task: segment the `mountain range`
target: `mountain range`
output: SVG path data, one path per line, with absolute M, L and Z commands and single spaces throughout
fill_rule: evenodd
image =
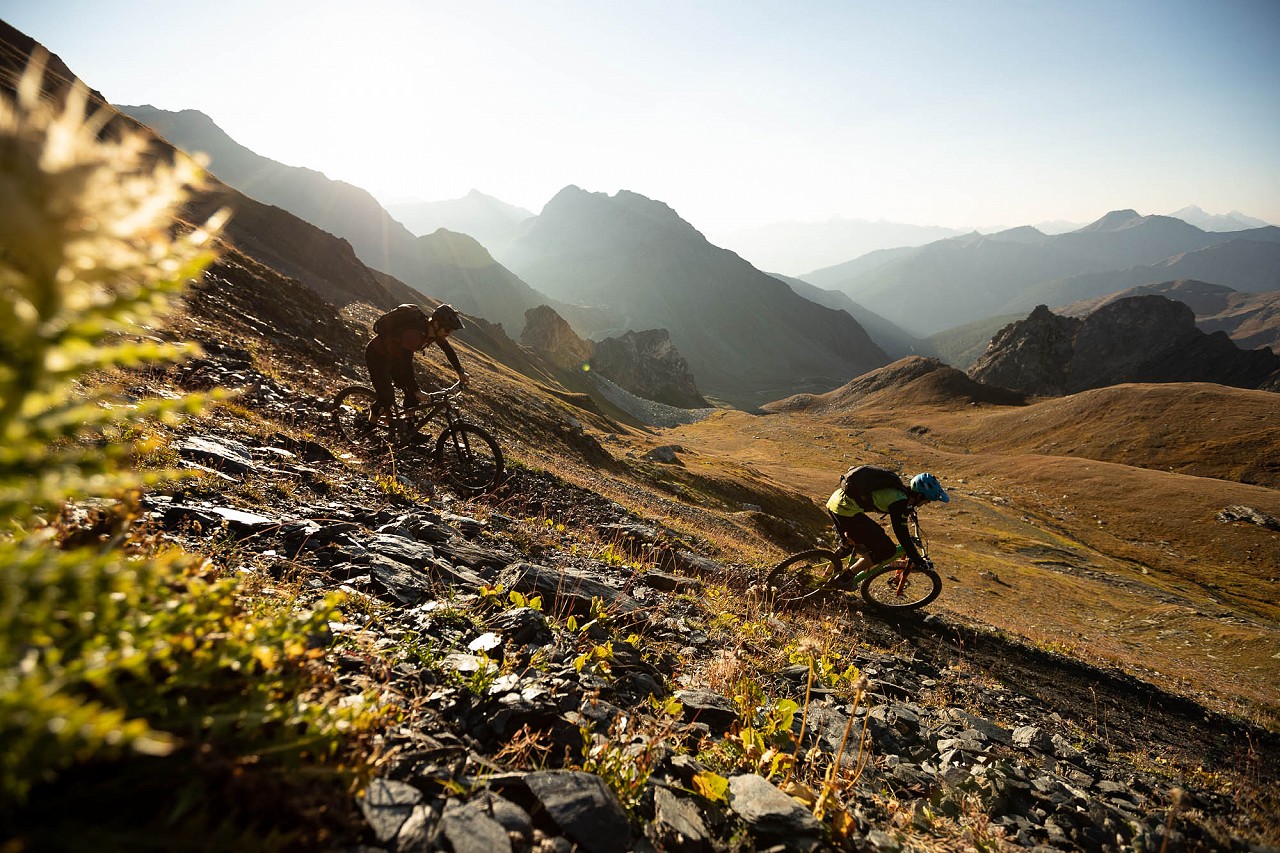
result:
M 1268 226 L 1232 232 L 1210 232 L 1175 218 L 1116 211 L 1074 232 L 1050 236 L 1030 227 L 956 236 L 919 246 L 876 250 L 798 279 L 777 276 L 805 301 L 841 311 L 862 327 L 882 356 L 848 358 L 849 345 L 836 346 L 830 358 L 791 351 L 782 343 L 729 356 L 740 333 L 710 308 L 724 304 L 724 288 L 737 279 L 759 282 L 762 273 L 732 253 L 715 246 L 666 206 L 633 193 L 596 197 L 606 207 L 637 207 L 636 200 L 652 202 L 651 215 L 564 222 L 567 207 L 553 199 L 539 216 L 475 191 L 458 200 L 396 207 L 419 230 L 436 229 L 417 237 L 366 192 L 308 169 L 278 164 L 239 145 L 197 110 L 171 112 L 148 107 L 122 108 L 177 144 L 209 153 L 212 172 L 252 197 L 279 206 L 348 240 L 361 260 L 426 294 L 502 325 L 514 338 L 530 308 L 548 303 L 583 336 L 601 338 L 633 330 L 667 328 L 706 393 L 746 407 L 802 390 L 820 392 L 840 385 L 852 375 L 904 355 L 947 355 L 964 368 L 981 350 L 1000 318 L 1025 312 L 1037 304 L 1060 306 L 1167 280 L 1196 279 L 1248 292 L 1280 289 L 1280 229 Z M 772 305 L 790 296 L 765 289 L 751 312 L 766 316 L 813 311 Z M 1252 220 L 1213 218 L 1194 207 L 1179 212 L 1219 228 Z M 651 277 L 633 255 L 642 244 L 646 255 L 663 258 L 661 274 Z M 1269 340 L 1266 311 L 1253 314 L 1254 340 Z M 552 236 L 557 229 L 582 230 L 575 245 L 567 250 Z M 639 229 L 635 235 L 608 232 L 607 220 Z M 882 222 L 881 232 L 924 238 L 926 230 L 895 232 Z M 577 256 L 591 242 L 592 262 L 582 267 Z M 822 328 L 830 317 L 799 323 Z M 948 332 L 946 343 L 930 342 L 929 337 Z M 574 284 L 575 278 L 592 281 L 586 289 Z M 725 370 L 726 357 L 739 366 Z
M 988 235 L 972 234 L 935 242 L 919 248 L 892 250 L 802 277 L 808 282 L 843 291 L 857 302 L 914 334 L 925 336 L 986 317 L 1025 310 L 1039 302 L 1057 305 L 1149 282 L 1184 277 L 1195 278 L 1247 291 L 1280 288 L 1280 228 L 1270 226 L 1237 232 L 1211 233 L 1169 216 L 1141 216 L 1133 210 L 1114 211 L 1078 231 L 1050 236 L 1026 226 Z M 1123 272 L 1135 267 L 1156 267 L 1160 270 L 1137 271 L 1127 280 Z
M 556 195 L 501 256 L 504 263 L 535 287 L 560 301 L 596 309 L 596 316 L 564 315 L 586 337 L 614 336 L 630 329 L 666 328 L 706 395 L 749 408 L 799 390 L 825 391 L 890 360 L 850 314 L 819 305 L 796 294 L 791 288 L 727 250 L 715 246 L 667 205 L 626 190 L 610 196 L 569 186 Z

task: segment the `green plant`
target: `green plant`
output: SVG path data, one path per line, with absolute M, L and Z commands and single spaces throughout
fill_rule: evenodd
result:
M 88 114 L 87 90 L 76 82 L 61 109 L 42 98 L 43 64 L 37 61 L 22 78 L 15 103 L 0 98 L 0 305 L 0 614 L 0 833 L 41 847 L 41 833 L 57 827 L 59 844 L 75 846 L 73 820 L 82 819 L 173 828 L 186 822 L 199 834 L 260 807 L 247 798 L 217 815 L 204 814 L 198 805 L 212 786 L 233 787 L 278 769 L 334 762 L 347 739 L 375 726 L 382 710 L 374 695 L 335 697 L 323 658 L 328 623 L 339 619 L 339 600 L 247 596 L 235 575 L 219 576 L 208 561 L 159 545 L 136 522 L 140 514 L 131 491 L 164 478 L 165 472 L 131 472 L 124 463 L 144 452 L 144 425 L 199 410 L 207 398 L 158 399 L 125 405 L 91 380 L 99 371 L 173 361 L 194 348 L 157 342 L 139 326 L 160 316 L 169 299 L 212 260 L 211 242 L 224 216 L 174 237 L 175 213 L 199 170 L 186 155 L 158 156 L 152 140 L 135 131 L 107 126 L 114 114 L 108 107 Z M 45 517 L 65 501 L 88 498 L 109 509 L 99 536 L 67 535 Z M 264 825 L 262 841 L 281 840 Z M 270 784 L 288 786 L 283 773 Z
M 605 735 L 595 733 L 590 725 L 580 728 L 583 739 L 583 769 L 598 775 L 609 785 L 625 808 L 632 812 L 638 808 L 660 752 L 659 748 L 668 740 L 681 718 L 683 706 L 673 699 L 663 701 L 652 699 L 651 706 L 657 714 L 656 719 L 638 715 L 620 714 L 614 717 Z
M 415 503 L 427 501 L 417 490 L 403 481 L 399 476 L 392 474 L 375 474 L 373 478 L 374 483 L 378 490 L 394 500 L 405 503 Z

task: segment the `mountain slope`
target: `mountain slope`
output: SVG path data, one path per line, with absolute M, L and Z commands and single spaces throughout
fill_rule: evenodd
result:
M 915 337 L 889 321 L 859 305 L 841 291 L 823 289 L 803 280 L 774 273 L 774 277 L 782 281 L 803 298 L 820 305 L 837 310 L 843 310 L 855 319 L 867 332 L 875 343 L 879 346 L 892 358 L 899 358 L 908 355 L 936 355 L 929 341 Z
M 748 407 L 800 390 L 827 390 L 889 359 L 850 315 L 814 304 L 729 251 L 714 246 L 666 205 L 625 190 L 612 197 L 569 186 L 554 197 L 503 255 L 504 262 L 539 289 L 562 301 L 606 309 L 616 315 L 615 326 L 582 327 L 572 314 L 563 314 L 582 332 L 594 338 L 629 329 L 665 328 L 688 362 L 704 393 Z
M 1280 391 L 1280 357 L 1269 350 L 1239 350 L 1223 332 L 1207 334 L 1196 327 L 1191 307 L 1160 295 L 1151 294 L 1124 298 L 1106 304 L 1082 320 L 1055 315 L 1041 304 L 1024 320 L 1003 328 L 993 339 L 989 348 L 968 372 L 979 381 L 1032 394 L 1056 395 L 1127 382 L 1215 382 L 1236 387 Z
M 501 323 L 512 337 L 519 334 L 525 310 L 549 301 L 499 264 L 472 238 L 444 231 L 418 238 L 391 217 L 367 191 L 309 169 L 284 165 L 255 153 L 237 143 L 205 115 L 195 110 L 172 112 L 149 106 L 119 107 L 182 149 L 205 152 L 211 157 L 210 171 L 229 185 L 264 203 L 276 205 L 350 242 L 358 257 L 368 266 L 391 274 L 423 293 L 454 304 L 460 310 Z

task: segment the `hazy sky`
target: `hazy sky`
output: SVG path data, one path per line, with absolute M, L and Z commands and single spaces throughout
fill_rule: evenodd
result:
M 43 43 L 113 103 L 201 110 L 244 146 L 284 163 L 309 167 L 367 189 L 384 201 L 455 199 L 473 188 L 535 212 L 568 183 L 609 194 L 625 188 L 664 201 L 705 233 L 786 220 L 819 221 L 835 216 L 961 227 L 1026 224 L 1058 219 L 1087 223 L 1118 207 L 1163 214 L 1194 203 L 1215 214 L 1236 210 L 1280 224 L 1280 3 L 1275 0 L 920 0 L 803 2 L 600 0 L 435 0 L 148 2 L 137 0 L 0 0 L 0 17 Z

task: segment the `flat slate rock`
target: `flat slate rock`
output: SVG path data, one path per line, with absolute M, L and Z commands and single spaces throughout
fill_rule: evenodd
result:
M 412 785 L 394 780 L 379 778 L 371 782 L 361 803 L 361 807 L 366 819 L 380 842 L 385 842 L 396 837 L 402 826 L 412 813 L 414 809 L 423 799 L 422 793 Z
M 510 853 L 512 849 L 511 840 L 502 824 L 471 804 L 450 802 L 445 808 L 439 824 L 439 835 L 448 842 L 453 853 Z
M 554 770 L 535 772 L 524 777 L 525 784 L 550 817 L 567 837 L 589 853 L 625 853 L 632 849 L 630 825 L 626 814 L 616 797 L 599 776 L 581 771 Z
M 787 840 L 789 848 L 806 850 L 814 848 L 822 834 L 822 826 L 807 809 L 762 777 L 755 774 L 743 774 L 729 779 L 729 804 L 731 809 L 748 824 L 754 835 L 769 839 Z

